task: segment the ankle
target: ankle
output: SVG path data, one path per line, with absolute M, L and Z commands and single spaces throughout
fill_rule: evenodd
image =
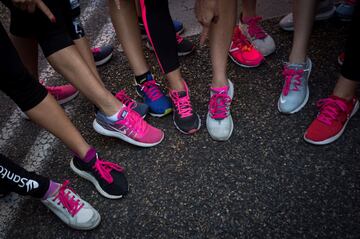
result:
M 169 86 L 170 90 L 180 91 L 184 91 L 185 90 L 184 81 L 181 77 L 180 79 L 174 80 L 169 80 Z
M 56 195 L 58 192 L 61 186 L 61 184 L 55 182 L 51 180 L 50 179 L 49 187 L 47 191 L 42 199 L 43 200 L 45 200 Z

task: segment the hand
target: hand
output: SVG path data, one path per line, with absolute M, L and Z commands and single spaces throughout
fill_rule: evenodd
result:
M 197 19 L 202 26 L 203 28 L 200 39 L 200 44 L 203 45 L 207 38 L 209 33 L 211 24 L 217 22 L 219 17 L 219 0 L 196 0 L 195 7 L 195 14 Z
M 56 18 L 55 17 L 50 10 L 42 1 L 43 0 L 12 0 L 12 3 L 17 7 L 21 9 L 30 13 L 33 13 L 37 7 L 39 9 L 50 19 L 51 22 L 56 22 Z

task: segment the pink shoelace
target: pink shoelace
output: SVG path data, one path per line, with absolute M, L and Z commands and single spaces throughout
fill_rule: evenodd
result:
M 333 121 L 335 121 L 339 120 L 338 117 L 341 112 L 347 112 L 347 105 L 342 101 L 338 99 L 330 98 L 325 98 L 327 99 L 322 99 L 317 102 L 317 106 L 320 110 L 320 113 L 317 118 L 320 121 L 328 125 L 331 125 Z
M 223 119 L 227 117 L 229 112 L 228 109 L 230 105 L 232 100 L 231 99 L 226 92 L 223 91 L 219 93 L 216 93 L 211 97 L 209 105 L 210 113 L 213 119 Z
M 151 101 L 155 101 L 162 97 L 162 95 L 163 95 L 158 86 L 154 80 L 150 80 L 152 81 L 147 81 L 145 82 L 141 85 L 142 89 L 140 90 L 143 90 L 145 94 L 149 97 Z
M 246 37 L 237 26 L 235 31 L 234 34 L 233 39 L 233 43 L 236 47 L 242 51 L 246 52 L 250 52 L 253 48 L 252 44 L 249 41 Z
M 64 208 L 68 209 L 67 210 L 73 218 L 78 212 L 79 212 L 84 205 L 85 204 L 81 204 L 79 199 L 75 200 L 75 196 L 70 194 L 71 191 L 74 195 L 75 194 L 74 190 L 69 187 L 68 188 L 69 181 L 67 180 L 61 186 L 57 195 L 53 200 L 55 202 L 56 200 L 60 200 L 56 203 L 59 205 L 62 204 Z M 64 191 L 67 190 L 67 192 Z
M 178 44 L 179 44 L 184 40 L 183 37 L 182 37 L 178 34 L 176 34 L 176 39 Z
M 181 118 L 185 118 L 191 116 L 192 116 L 192 108 L 190 100 L 188 93 L 185 96 L 181 97 L 179 96 L 179 92 L 175 91 L 174 91 L 170 94 L 174 104 Z
M 248 32 L 251 37 L 257 39 L 264 39 L 266 36 L 266 34 L 262 27 L 261 27 L 259 23 L 262 19 L 263 18 L 259 16 L 255 16 L 257 17 L 249 18 L 246 23 L 248 26 Z
M 136 101 L 131 98 L 126 94 L 125 90 L 122 90 L 118 92 L 115 96 L 115 97 L 127 106 L 132 109 L 136 107 L 137 104 Z
M 283 90 L 283 95 L 286 96 L 287 96 L 290 91 L 291 90 L 296 91 L 300 90 L 299 89 L 299 86 L 301 86 L 302 82 L 301 83 L 301 78 L 304 72 L 305 71 L 301 69 L 299 70 L 293 69 L 289 69 L 286 65 L 283 72 L 283 75 L 285 79 L 285 84 Z M 292 89 L 290 89 L 291 87 L 292 82 L 293 82 L 294 88 Z
M 107 183 L 111 184 L 113 182 L 113 178 L 111 175 L 111 171 L 114 170 L 119 171 L 117 172 L 122 172 L 125 170 L 122 167 L 114 163 L 108 162 L 101 160 L 98 156 L 98 154 L 96 154 L 96 161 L 93 167 Z
M 127 135 L 132 135 L 137 136 L 137 135 L 141 137 L 145 134 L 145 130 L 147 125 L 146 121 L 136 112 L 132 110 L 128 110 L 128 112 L 125 118 L 120 120 L 115 123 L 118 125 L 120 125 L 121 128 L 119 129 L 125 130 Z

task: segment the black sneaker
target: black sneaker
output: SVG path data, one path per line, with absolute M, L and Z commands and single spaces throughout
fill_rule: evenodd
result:
M 184 83 L 185 91 L 169 90 L 169 94 L 172 101 L 174 110 L 173 119 L 175 125 L 178 130 L 185 134 L 192 134 L 196 132 L 200 129 L 201 125 L 201 121 L 198 114 L 194 113 L 191 105 L 188 88 L 185 82 Z
M 126 178 L 124 174 L 124 169 L 120 166 L 116 164 L 109 162 L 101 160 L 98 156 L 94 149 L 91 149 L 86 157 L 94 157 L 87 163 L 76 156 L 71 160 L 70 165 L 71 169 L 80 176 L 92 182 L 100 194 L 105 197 L 111 199 L 117 199 L 121 198 L 128 193 L 128 183 Z
M 106 45 L 104 46 L 99 47 L 95 48 L 92 48 L 91 50 L 93 54 L 94 59 L 96 66 L 100 66 L 105 64 L 110 61 L 111 57 L 112 57 L 113 47 L 110 45 Z
M 186 38 L 181 37 L 179 34 L 176 34 L 177 44 L 178 56 L 185 56 L 190 54 L 194 51 L 195 47 L 193 43 L 189 40 Z

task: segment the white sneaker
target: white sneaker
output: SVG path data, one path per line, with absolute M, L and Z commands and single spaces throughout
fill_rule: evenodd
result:
M 101 218 L 98 212 L 88 203 L 80 198 L 72 189 L 68 187 L 69 181 L 65 181 L 60 188 L 57 194 L 44 200 L 40 201 L 47 207 L 56 215 L 66 224 L 70 227 L 75 229 L 82 230 L 89 230 L 93 229 L 99 225 Z
M 224 141 L 228 140 L 231 136 L 234 127 L 232 118 L 230 113 L 230 109 L 231 103 L 234 93 L 234 87 L 232 82 L 228 79 L 228 86 L 221 88 L 217 88 L 216 90 L 213 88 L 210 89 L 210 99 L 209 106 L 206 123 L 208 131 L 211 137 L 215 140 L 220 141 Z

